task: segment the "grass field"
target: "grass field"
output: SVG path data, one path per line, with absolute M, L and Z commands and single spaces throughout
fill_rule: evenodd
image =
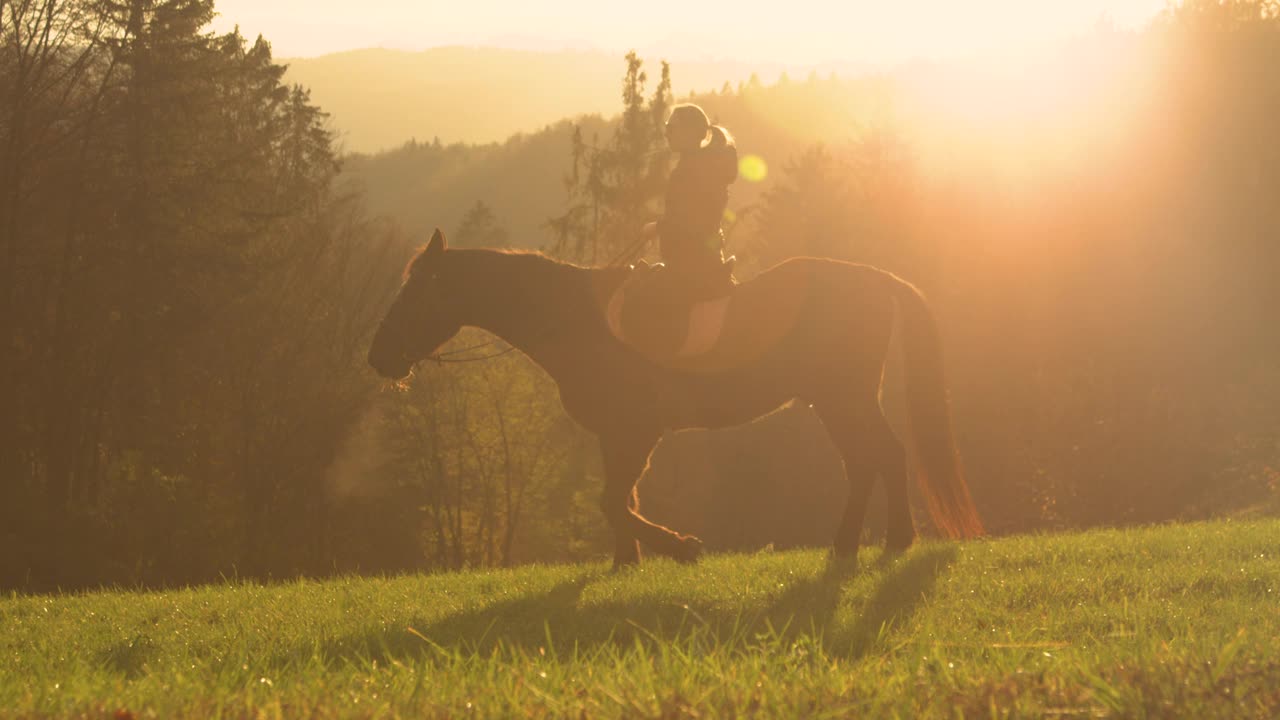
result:
M 837 563 L 818 550 L 709 557 L 694 567 L 653 560 L 641 568 L 612 574 L 604 564 L 393 578 L 229 585 L 156 593 L 114 592 L 0 599 L 0 717 L 729 717 L 1280 717 L 1280 520 L 1258 520 L 1013 538 L 957 544 L 925 543 L 892 560 L 870 548 L 854 563 Z

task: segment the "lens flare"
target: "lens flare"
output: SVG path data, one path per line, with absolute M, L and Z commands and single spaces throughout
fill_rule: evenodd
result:
M 741 177 L 748 182 L 761 182 L 768 176 L 768 169 L 767 164 L 763 158 L 757 155 L 746 155 L 739 161 L 739 172 Z

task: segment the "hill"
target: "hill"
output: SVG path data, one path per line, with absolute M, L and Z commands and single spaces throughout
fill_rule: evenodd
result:
M 563 214 L 568 197 L 563 181 L 572 168 L 571 139 L 576 128 L 589 144 L 607 144 L 614 133 L 621 104 L 616 93 L 624 63 L 614 60 L 607 64 L 614 74 L 597 84 L 611 96 L 605 113 L 575 116 L 555 115 L 555 121 L 536 131 L 517 134 L 500 142 L 478 144 L 408 141 L 391 150 L 374 154 L 352 153 L 344 157 L 343 178 L 360 192 L 372 213 L 393 219 L 411 238 L 426 238 L 435 226 L 454 234 L 466 214 L 479 201 L 489 206 L 516 246 L 539 247 L 548 241 L 547 219 Z M 761 158 L 767 174 L 756 182 L 743 179 L 732 186 L 730 208 L 745 219 L 789 163 L 813 142 L 844 143 L 858 136 L 863 119 L 884 105 L 879 78 L 854 80 L 810 78 L 802 82 L 750 83 L 739 92 L 698 94 L 692 99 L 703 106 L 715 122 L 726 124 L 734 134 L 741 152 Z M 656 62 L 646 61 L 643 69 L 650 74 L 661 72 Z M 672 68 L 673 79 L 688 76 L 684 65 Z
M 569 51 L 552 53 L 494 48 L 445 47 L 416 52 L 379 49 L 358 50 L 310 58 L 289 59 L 286 80 L 310 88 L 313 100 L 328 112 L 347 152 L 371 152 L 397 147 L 410 140 L 479 143 L 500 142 L 517 133 L 535 131 L 568 117 L 584 114 L 616 114 L 620 100 L 619 69 L 622 57 L 603 52 Z M 789 71 L 797 76 L 854 70 L 848 66 L 799 67 L 708 60 L 679 62 L 673 87 L 677 95 L 718 90 L 727 82 L 736 85 L 756 76 L 770 81 Z M 656 80 L 658 57 L 649 69 Z
M 12 716 L 91 716 L 124 710 L 116 717 L 344 717 L 569 716 L 948 717 L 1274 717 L 1280 710 L 1280 668 L 1273 651 L 1280 639 L 1280 564 L 1275 562 L 1280 520 L 1198 524 L 918 546 L 899 558 L 884 558 L 877 549 L 864 550 L 859 565 L 834 563 L 818 550 L 712 556 L 694 567 L 655 562 L 614 574 L 600 564 L 527 567 L 511 570 L 267 585 L 239 584 L 150 593 L 106 592 L 72 596 L 10 597 L 0 601 L 0 620 L 8 630 L 0 641 L 0 705 Z

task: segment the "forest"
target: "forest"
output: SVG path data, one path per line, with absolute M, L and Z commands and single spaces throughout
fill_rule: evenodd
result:
M 661 125 L 674 102 L 694 101 L 734 134 L 744 161 L 724 225 L 743 280 L 791 255 L 825 256 L 882 266 L 924 288 L 942 325 L 958 440 L 975 501 L 993 534 L 1280 513 L 1280 134 L 1280 4 L 1270 0 L 1185 0 L 1137 32 L 1105 26 L 1020 67 L 985 62 L 919 63 L 874 75 L 755 79 L 676 99 L 671 88 L 680 66 L 633 55 L 617 59 L 615 115 L 578 115 L 496 144 L 457 143 L 430 126 L 381 154 L 343 153 L 333 121 L 259 39 L 208 31 L 214 0 L 1 0 L 0 5 L 0 551 L 0 589 L 29 592 L 110 585 L 177 586 L 233 577 L 266 579 L 455 569 L 605 557 L 610 539 L 596 503 L 603 476 L 594 440 L 563 414 L 552 383 L 518 353 L 475 362 L 423 363 L 406 384 L 385 384 L 364 364 L 369 340 L 415 250 L 438 225 L 456 246 L 528 247 L 587 265 L 626 261 L 642 224 L 658 216 L 669 157 Z M 746 428 L 665 437 L 639 489 L 648 516 L 695 531 L 713 551 L 826 545 L 846 492 L 837 457 L 808 407 L 790 407 Z M 891 360 L 883 404 L 901 422 L 901 387 Z M 465 332 L 458 349 L 488 343 L 479 332 Z

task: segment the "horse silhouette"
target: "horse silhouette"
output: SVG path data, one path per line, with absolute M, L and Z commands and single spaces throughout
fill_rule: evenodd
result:
M 833 543 L 837 555 L 856 555 L 871 489 L 877 475 L 886 483 L 888 550 L 903 550 L 916 536 L 908 500 L 908 454 L 885 419 L 880 402 L 882 376 L 896 312 L 901 318 L 907 404 L 917 459 L 914 468 L 933 523 L 948 537 L 981 536 L 983 527 L 969 494 L 953 437 L 938 331 L 931 311 L 920 291 L 892 274 L 870 266 L 819 258 L 791 258 L 736 287 L 719 340 L 707 354 L 660 363 L 614 337 L 606 317 L 608 302 L 632 271 L 626 267 L 588 268 L 561 262 L 534 252 L 449 248 L 440 230 L 410 263 L 398 294 L 375 334 L 368 361 L 381 376 L 401 380 L 465 326 L 485 329 L 526 354 L 557 382 L 565 412 L 599 438 L 607 480 L 599 504 L 615 535 L 614 567 L 640 562 L 640 542 L 656 553 L 691 563 L 701 553 L 702 541 L 649 521 L 641 514 L 635 486 L 665 429 L 717 428 L 746 423 L 797 399 L 812 405 L 843 458 L 851 493 Z

